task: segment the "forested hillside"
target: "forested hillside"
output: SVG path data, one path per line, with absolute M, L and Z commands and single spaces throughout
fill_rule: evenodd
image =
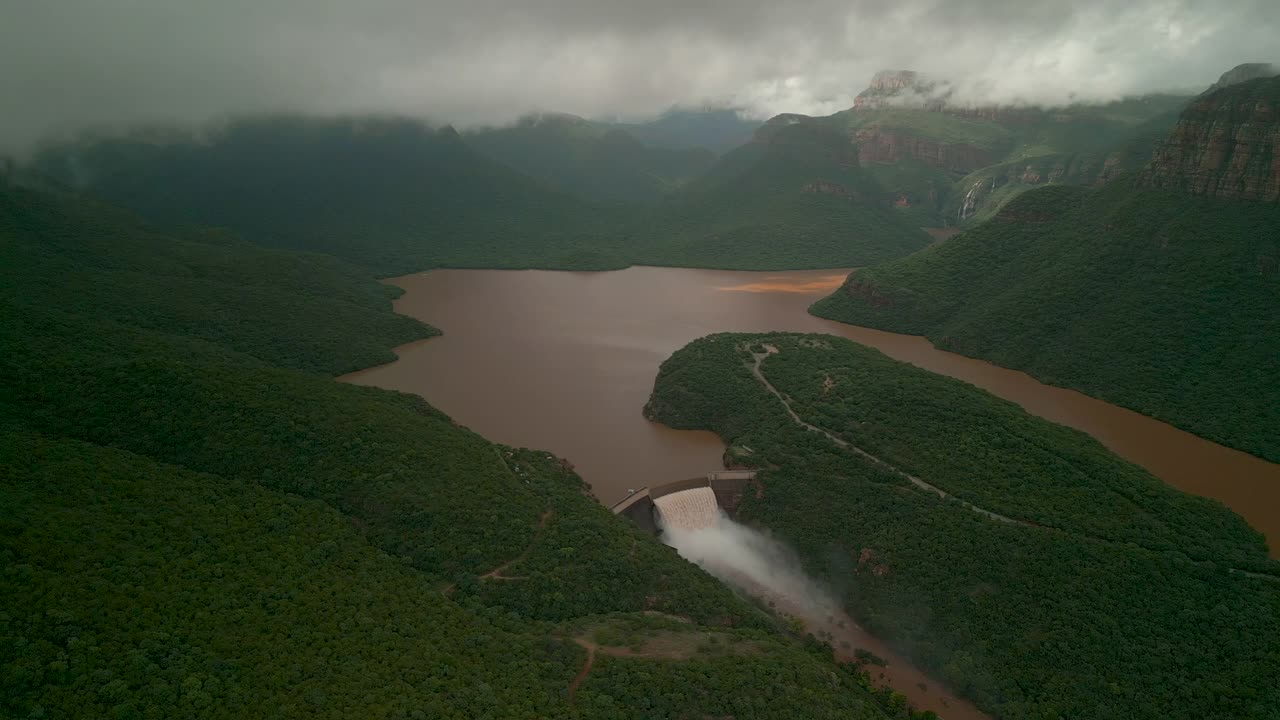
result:
M 814 262 L 817 257 L 831 263 L 825 267 L 842 267 L 875 263 L 915 251 L 930 242 L 928 236 L 909 221 L 895 214 L 876 181 L 859 167 L 856 150 L 842 134 L 801 116 L 778 116 L 759 130 L 752 142 L 731 151 L 684 192 L 671 198 L 643 235 L 656 239 L 639 257 L 643 264 L 748 269 L 791 269 L 824 267 Z
M 634 198 L 636 183 L 653 187 L 654 164 L 663 165 L 672 185 L 693 168 L 669 167 L 670 157 L 683 158 L 691 151 L 640 149 L 616 134 L 589 140 L 548 132 L 545 147 L 521 128 L 471 139 L 518 167 L 537 168 L 541 181 L 479 153 L 451 128 L 433 129 L 413 120 L 377 118 L 326 119 L 285 116 L 242 119 L 200 134 L 154 132 L 93 139 L 47 148 L 33 162 L 36 169 L 158 222 L 228 227 L 255 244 L 336 255 L 385 276 L 441 267 L 575 269 L 614 269 L 636 264 L 762 269 L 858 266 L 902 256 L 923 246 L 928 237 L 889 211 L 888 201 L 871 179 L 829 153 L 848 154 L 820 139 L 748 149 L 710 170 L 731 181 L 713 191 L 681 192 L 660 204 L 615 201 Z M 552 186 L 553 180 L 581 189 L 589 184 L 594 197 L 610 196 L 613 203 L 584 199 Z M 584 155 L 556 151 L 560 139 Z
M 713 107 L 700 109 L 672 109 L 651 120 L 631 123 L 614 123 L 615 127 L 625 130 L 643 143 L 652 147 L 679 149 L 703 148 L 721 155 L 749 141 L 761 122 L 745 116 L 735 109 Z
M 35 162 L 38 169 L 160 223 L 226 226 L 257 244 L 333 254 L 384 274 L 396 274 L 438 266 L 612 268 L 625 266 L 627 212 L 622 208 L 604 208 L 551 188 L 475 152 L 452 128 L 434 129 L 415 121 L 378 118 L 326 119 L 285 116 L 239 120 L 200 136 L 182 133 L 146 133 L 98 139 L 47 149 Z
M 1274 371 L 1280 354 L 1280 321 L 1275 312 L 1280 294 L 1280 205 L 1201 198 L 1174 192 L 1142 189 L 1131 181 L 1120 181 L 1099 190 L 1065 187 L 1039 189 L 1015 199 L 993 219 L 910 258 L 855 272 L 841 289 L 813 306 L 812 313 L 837 320 L 929 337 L 939 347 L 1028 372 L 1044 382 L 1074 388 L 1273 461 L 1280 461 L 1280 375 Z
M 589 199 L 626 203 L 648 203 L 674 191 L 713 164 L 717 156 L 708 149 L 648 147 L 627 131 L 607 124 L 592 122 L 576 116 L 546 113 L 522 117 L 512 126 L 469 131 L 464 136 L 467 143 L 489 157 L 565 191 Z
M 0 608 L 0 714 L 9 717 L 103 718 L 377 717 L 400 718 L 684 717 L 883 718 L 893 698 L 869 691 L 866 676 L 832 663 L 828 649 L 799 642 L 776 630 L 774 620 L 597 503 L 577 476 L 548 454 L 490 444 L 413 396 L 334 383 L 328 375 L 389 357 L 388 347 L 433 331 L 390 312 L 388 291 L 335 259 L 254 248 L 221 233 L 164 231 L 82 198 L 0 185 L 0 373 Z M 657 635 L 686 644 L 678 656 L 646 649 Z
M 1261 535 L 1215 501 L 1183 494 L 1111 454 L 1084 434 L 1049 423 L 971 386 L 890 359 L 873 350 L 833 336 L 720 334 L 690 343 L 662 365 L 646 414 L 677 428 L 714 430 L 729 444 L 736 464 L 759 469 L 755 490 L 745 493 L 739 519 L 767 529 L 797 549 L 807 570 L 833 588 L 855 619 L 987 711 L 1008 718 L 1280 718 L 1280 565 L 1268 559 Z

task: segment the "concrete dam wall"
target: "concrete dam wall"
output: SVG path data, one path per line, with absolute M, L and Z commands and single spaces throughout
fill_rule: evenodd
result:
M 714 497 L 715 504 L 729 516 L 734 517 L 742 498 L 751 482 L 756 476 L 756 471 L 712 471 L 701 477 L 673 482 L 658 486 L 642 488 L 610 508 L 614 513 L 629 518 L 647 532 L 657 535 L 661 532 L 658 520 L 659 507 L 655 501 L 663 497 L 692 490 L 707 488 Z M 696 494 L 705 498 L 705 492 Z

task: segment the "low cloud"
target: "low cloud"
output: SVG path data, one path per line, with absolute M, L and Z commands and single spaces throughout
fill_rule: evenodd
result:
M 0 28 L 0 147 L 17 148 L 51 134 L 146 123 L 196 123 L 235 114 L 284 111 L 317 113 L 394 112 L 461 125 L 505 122 L 527 111 L 556 110 L 591 116 L 645 117 L 676 106 L 733 105 L 762 118 L 779 112 L 826 113 L 846 107 L 880 68 L 907 68 L 950 79 L 965 101 L 1057 104 L 1167 89 L 1201 89 L 1237 62 L 1271 60 L 1280 31 L 1280 4 L 1270 0 L 1143 0 L 1122 4 L 1102 0 L 953 2 L 945 0 L 812 0 L 790 3 L 754 0 L 470 0 L 466 3 L 413 0 L 228 0 L 216 3 L 176 3 L 169 0 L 71 0 L 23 2 L 9 1 Z

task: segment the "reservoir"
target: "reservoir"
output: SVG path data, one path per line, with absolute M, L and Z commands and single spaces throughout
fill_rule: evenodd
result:
M 646 421 L 641 414 L 661 362 L 686 343 L 709 333 L 787 331 L 837 334 L 875 348 L 896 359 L 969 382 L 1049 420 L 1084 431 L 1115 452 L 1181 490 L 1221 500 L 1266 536 L 1273 557 L 1280 556 L 1280 466 L 1211 442 L 1142 415 L 1069 390 L 1043 385 L 1026 374 L 935 349 L 926 339 L 836 323 L 808 315 L 807 306 L 840 285 L 847 269 L 771 273 L 635 267 L 611 272 L 439 270 L 405 276 L 388 281 L 407 290 L 396 302 L 396 310 L 438 327 L 445 335 L 398 348 L 399 361 L 346 376 L 341 380 L 418 394 L 465 426 L 496 442 L 548 450 L 568 459 L 605 505 L 615 503 L 631 490 L 697 476 L 721 467 L 722 442 L 710 432 L 675 431 Z

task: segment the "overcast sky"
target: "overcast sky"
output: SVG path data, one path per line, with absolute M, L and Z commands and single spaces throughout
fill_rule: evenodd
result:
M 779 112 L 826 113 L 847 107 L 878 68 L 908 68 L 950 78 L 968 100 L 1057 104 L 1172 88 L 1203 88 L 1237 62 L 1280 60 L 1280 0 L 464 0 L 0 0 L 0 147 L 17 148 L 49 133 L 147 122 L 198 122 L 241 113 L 271 111 L 404 113 L 461 125 L 504 122 L 530 110 L 559 110 L 589 116 L 645 116 L 675 105 L 730 104 L 764 117 Z

